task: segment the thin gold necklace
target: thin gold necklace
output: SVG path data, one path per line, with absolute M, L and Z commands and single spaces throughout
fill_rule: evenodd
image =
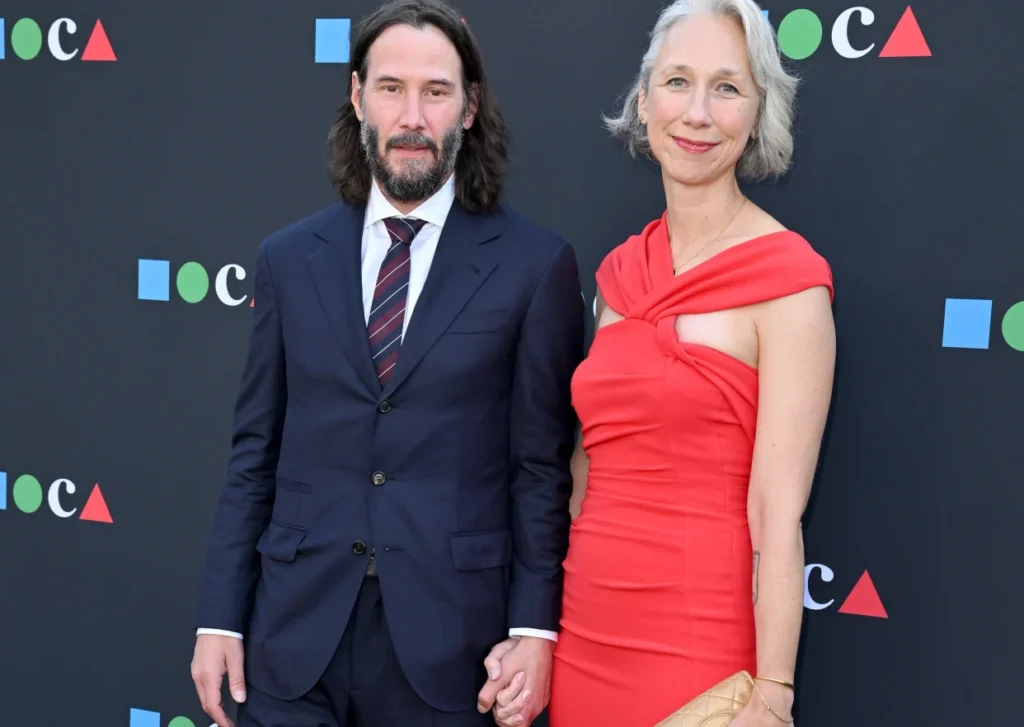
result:
M 745 204 L 747 198 L 743 196 L 740 204 L 727 223 L 717 234 L 706 242 L 698 249 L 696 253 L 683 262 L 674 266 L 674 274 L 678 275 L 679 271 L 695 259 L 713 242 L 720 238 L 722 234 L 727 231 L 734 221 Z

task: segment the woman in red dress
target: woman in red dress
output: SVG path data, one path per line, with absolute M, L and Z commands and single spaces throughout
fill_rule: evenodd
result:
M 590 352 L 574 376 L 573 393 L 583 432 L 574 467 L 573 522 L 565 568 L 564 608 L 554 659 L 549 710 L 551 727 L 651 727 L 711 686 L 744 668 L 757 677 L 755 693 L 732 727 L 778 727 L 791 722 L 794 672 L 802 613 L 804 557 L 801 526 L 831 395 L 835 352 L 830 267 L 805 239 L 784 227 L 743 195 L 737 180 L 776 177 L 789 166 L 794 81 L 783 72 L 771 27 L 753 2 L 680 0 L 662 12 L 636 84 L 620 117 L 608 123 L 636 151 L 650 154 L 661 166 L 667 205 L 665 214 L 611 252 L 597 271 L 597 331 Z M 503 693 L 494 712 L 500 725 L 527 725 L 533 713 L 517 714 L 518 687 Z

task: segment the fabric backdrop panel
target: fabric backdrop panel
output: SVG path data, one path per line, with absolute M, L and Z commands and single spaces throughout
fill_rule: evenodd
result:
M 0 725 L 207 727 L 189 676 L 199 569 L 228 454 L 233 406 L 250 325 L 253 260 L 263 236 L 335 201 L 324 168 L 325 136 L 346 89 L 348 34 L 316 33 L 317 19 L 360 20 L 377 5 L 367 0 L 228 3 L 11 0 L 0 5 L 0 327 L 4 353 L 0 365 Z M 781 183 L 748 188 L 751 198 L 811 242 L 831 263 L 836 283 L 837 383 L 818 479 L 805 522 L 807 571 L 797 710 L 800 727 L 1007 722 L 1014 716 L 1022 589 L 1009 536 L 1024 507 L 1019 418 L 1024 337 L 1020 190 L 1022 90 L 1017 37 L 1024 18 L 1023 6 L 994 0 L 917 2 L 817 0 L 810 4 L 769 0 L 764 7 L 800 80 L 793 170 Z M 459 5 L 482 45 L 489 75 L 513 135 L 507 201 L 574 244 L 588 306 L 593 305 L 595 269 L 607 253 L 664 210 L 659 168 L 631 157 L 600 126 L 637 71 L 661 0 L 466 0 Z

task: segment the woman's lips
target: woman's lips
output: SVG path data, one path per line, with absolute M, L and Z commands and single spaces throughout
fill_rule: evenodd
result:
M 688 152 L 700 154 L 705 152 L 717 146 L 718 142 L 706 142 L 693 140 L 681 137 L 672 137 L 679 147 Z

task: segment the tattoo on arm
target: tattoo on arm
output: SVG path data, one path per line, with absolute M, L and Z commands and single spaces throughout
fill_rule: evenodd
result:
M 756 549 L 753 553 L 753 604 L 756 606 L 758 599 L 758 589 L 759 575 L 758 577 L 760 554 Z

